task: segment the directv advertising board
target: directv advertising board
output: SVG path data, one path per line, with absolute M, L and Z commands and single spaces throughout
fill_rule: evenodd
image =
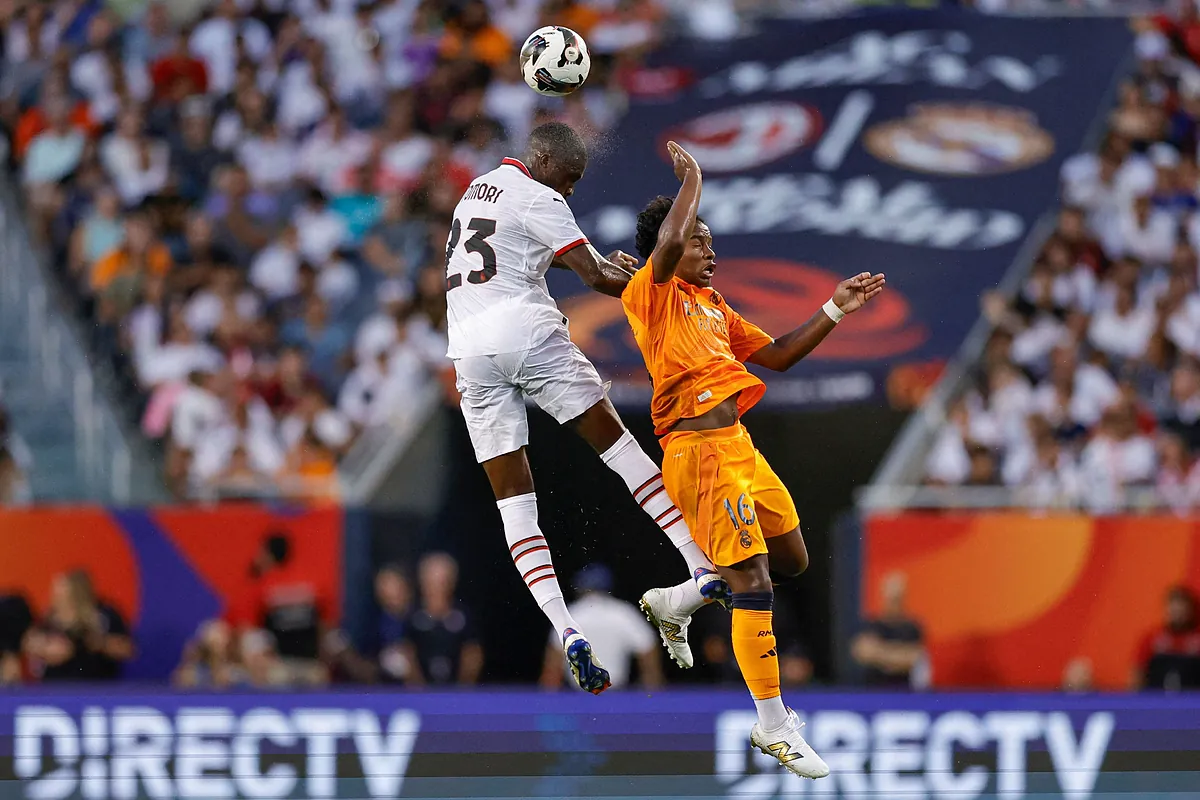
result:
M 0 753 L 0 798 L 118 800 L 182 798 L 521 798 L 902 797 L 1004 798 L 1195 797 L 1200 790 L 1200 697 L 1008 695 L 882 695 L 796 694 L 791 699 L 807 722 L 806 735 L 834 770 L 830 777 L 813 783 L 781 772 L 773 760 L 748 751 L 748 732 L 755 714 L 742 692 L 580 695 L 576 694 L 487 693 L 197 694 L 138 693 L 122 689 L 92 693 L 25 692 L 0 697 L 4 749 Z
M 979 295 L 1000 281 L 1041 216 L 1056 203 L 1060 163 L 1084 145 L 1131 42 L 1125 21 L 1114 19 L 1007 19 L 939 9 L 922 14 L 881 12 L 840 19 L 772 22 L 768 31 L 727 43 L 679 44 L 654 57 L 654 66 L 630 77 L 631 106 L 610 140 L 603 141 L 571 202 L 583 229 L 600 250 L 632 249 L 637 211 L 652 197 L 678 191 L 664 144 L 674 138 L 694 153 L 705 174 L 702 214 L 714 232 L 718 271 L 713 283 L 742 314 L 776 336 L 793 329 L 828 299 L 838 279 L 866 270 L 887 272 L 890 288 L 786 376 L 768 375 L 767 403 L 807 405 L 882 399 L 918 376 L 931 377 L 960 344 L 979 314 Z M 643 405 L 650 388 L 619 303 L 585 291 L 573 275 L 551 275 L 552 290 L 571 320 L 572 336 L 614 382 L 614 399 Z

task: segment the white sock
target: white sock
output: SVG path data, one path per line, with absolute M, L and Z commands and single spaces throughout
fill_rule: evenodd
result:
M 680 584 L 667 589 L 667 600 L 674 611 L 683 616 L 690 616 L 705 605 L 708 601 L 703 598 L 694 580 L 690 579 Z
M 602 461 L 622 478 L 630 492 L 641 507 L 659 526 L 685 559 L 690 573 L 694 574 L 697 569 L 715 570 L 713 565 L 693 540 L 681 513 L 666 493 L 661 472 L 644 452 L 629 431 L 625 431 L 622 435 L 608 450 L 601 454 Z
M 497 502 L 504 524 L 505 535 L 515 566 L 536 601 L 561 637 L 564 630 L 578 627 L 566 608 L 562 592 L 555 574 L 548 545 L 538 525 L 536 494 L 530 493 L 504 499 Z
M 776 731 L 788 721 L 789 715 L 780 695 L 775 697 L 761 700 L 755 699 L 754 701 L 758 715 L 760 727 L 767 732 Z

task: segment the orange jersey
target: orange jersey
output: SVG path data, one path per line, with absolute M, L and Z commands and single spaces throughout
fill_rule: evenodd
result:
M 738 412 L 743 413 L 757 403 L 765 391 L 765 384 L 746 369 L 743 362 L 774 339 L 733 311 L 715 289 L 695 287 L 675 277 L 663 284 L 654 284 L 652 266 L 649 259 L 629 282 L 622 295 L 622 303 L 653 382 L 652 415 L 657 435 L 666 434 L 679 419 L 699 417 L 739 391 Z

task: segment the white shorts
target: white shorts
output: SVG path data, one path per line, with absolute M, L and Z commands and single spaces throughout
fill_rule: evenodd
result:
M 461 407 L 479 463 L 520 449 L 528 444 L 528 424 L 524 398 L 529 397 L 561 424 L 578 417 L 605 397 L 604 389 L 596 369 L 571 340 L 566 328 L 554 330 L 546 340 L 529 350 L 486 356 L 475 356 L 454 360 L 458 390 L 461 394 Z

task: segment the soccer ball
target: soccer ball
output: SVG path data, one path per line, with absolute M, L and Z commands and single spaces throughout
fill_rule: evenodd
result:
M 525 82 L 535 91 L 542 95 L 558 97 L 568 95 L 583 85 L 590 71 L 590 55 L 584 39 L 569 28 L 558 26 L 545 26 L 535 31 L 527 39 L 520 50 L 520 65 Z

